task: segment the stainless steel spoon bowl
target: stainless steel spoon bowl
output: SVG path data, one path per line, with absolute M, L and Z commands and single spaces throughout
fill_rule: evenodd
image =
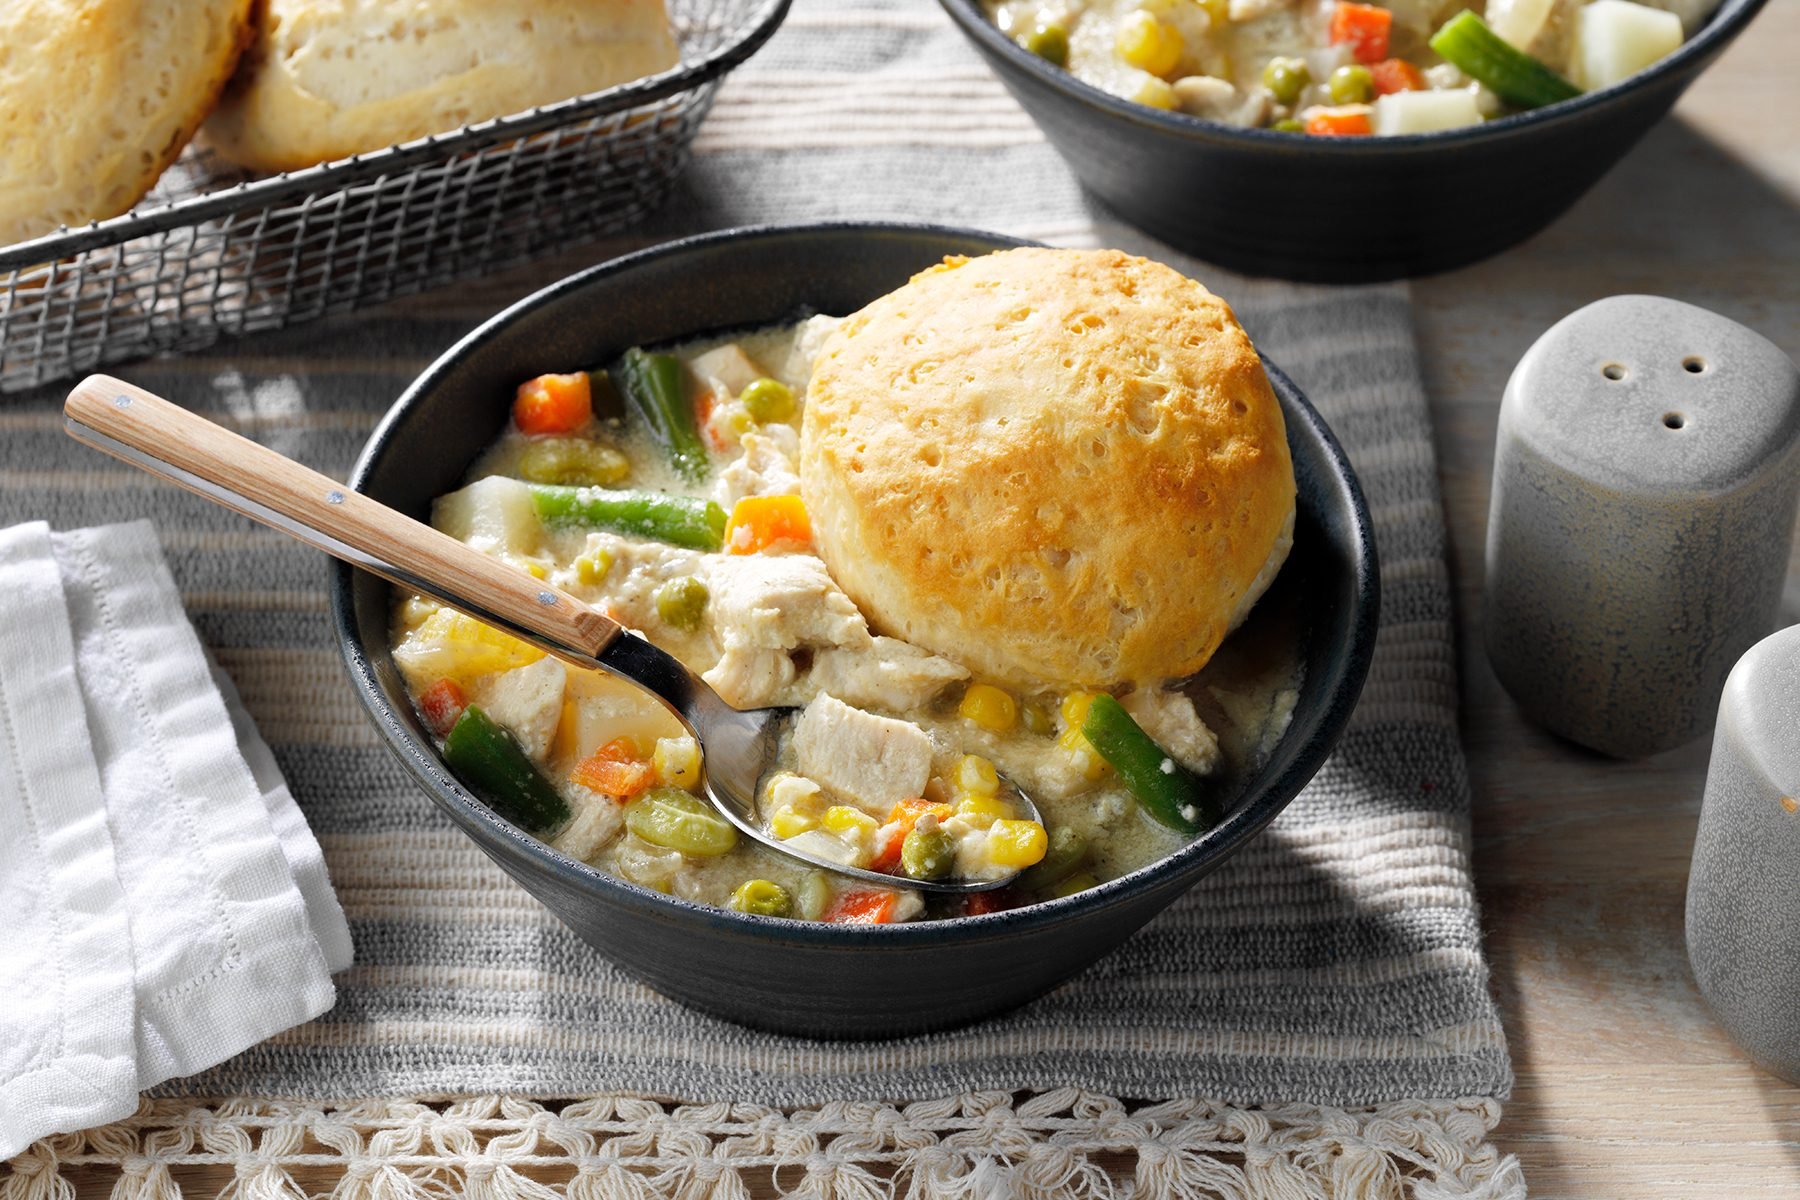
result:
M 575 665 L 621 676 L 648 690 L 696 737 L 703 750 L 703 785 L 712 805 L 744 834 L 785 855 L 826 870 L 887 886 L 945 893 L 972 893 L 1007 886 L 1016 873 L 989 880 L 914 880 L 843 865 L 800 852 L 763 830 L 755 799 L 759 782 L 775 759 L 778 735 L 788 709 L 735 710 L 671 655 L 577 599 L 256 443 L 241 437 L 142 389 L 105 375 L 93 375 L 78 384 L 65 403 L 65 427 L 72 437 L 337 557 L 447 605 Z M 1013 790 L 1031 820 L 1042 820 L 1029 798 Z

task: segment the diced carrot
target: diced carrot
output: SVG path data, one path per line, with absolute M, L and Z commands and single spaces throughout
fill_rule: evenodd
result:
M 625 802 L 648 788 L 654 780 L 653 764 L 639 755 L 637 748 L 629 739 L 619 738 L 605 744 L 572 770 L 570 777 L 576 783 Z
M 729 519 L 724 537 L 725 546 L 731 554 L 751 554 L 784 544 L 807 545 L 812 539 L 810 520 L 803 501 L 797 495 L 745 497 L 736 503 Z
M 911 822 L 906 822 L 892 828 L 881 848 L 871 861 L 869 869 L 884 873 L 896 873 L 901 864 L 904 844 L 911 827 Z
M 1417 66 L 1403 59 L 1390 58 L 1374 64 L 1370 68 L 1373 77 L 1375 90 L 1378 95 L 1385 95 L 1403 91 L 1426 90 L 1427 86 L 1423 73 Z
M 975 916 L 1008 910 L 1019 906 L 1019 896 L 1009 887 L 971 893 L 965 897 L 964 908 L 965 915 Z
M 447 677 L 438 680 L 419 695 L 419 708 L 429 728 L 440 737 L 447 735 L 467 706 L 468 699 L 464 691 L 454 680 Z
M 710 449 L 716 452 L 723 452 L 728 449 L 728 445 L 711 424 L 711 416 L 717 404 L 716 394 L 709 388 L 700 392 L 695 399 L 696 426 Z
M 591 384 L 587 373 L 542 375 L 519 386 L 513 406 L 513 419 L 520 432 L 528 435 L 563 434 L 573 433 L 587 424 L 592 416 Z
M 891 924 L 897 907 L 897 896 L 892 892 L 859 890 L 843 893 L 824 913 L 824 920 L 831 923 L 850 924 Z
M 943 802 L 921 797 L 903 799 L 896 803 L 890 814 L 889 820 L 904 820 L 908 827 L 926 814 L 935 815 L 939 820 L 947 820 L 953 813 L 951 806 Z
M 1329 29 L 1329 39 L 1332 44 L 1349 44 L 1356 61 L 1366 64 L 1377 63 L 1389 58 L 1389 41 L 1393 16 L 1386 8 L 1340 0 L 1333 12 Z
M 1368 106 L 1355 105 L 1338 108 L 1317 110 L 1306 122 L 1305 129 L 1306 134 L 1320 136 L 1365 136 L 1373 133 Z

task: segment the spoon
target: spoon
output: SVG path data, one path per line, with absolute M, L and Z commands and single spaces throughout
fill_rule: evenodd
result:
M 65 430 L 78 440 L 412 591 L 416 591 L 580 667 L 616 674 L 650 691 L 703 746 L 703 785 L 709 802 L 741 832 L 780 853 L 828 871 L 892 887 L 947 893 L 983 892 L 1010 884 L 1013 874 L 994 880 L 915 880 L 839 864 L 792 848 L 762 829 L 755 801 L 757 785 L 776 755 L 778 733 L 789 709 L 735 710 L 677 659 L 573 596 L 433 529 L 298 463 L 133 385 L 105 375 L 92 375 L 76 386 L 65 403 Z M 1033 821 L 1042 821 L 1032 802 L 1015 788 L 1012 793 Z

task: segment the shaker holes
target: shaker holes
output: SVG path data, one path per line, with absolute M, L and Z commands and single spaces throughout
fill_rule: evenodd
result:
M 1676 412 L 1664 413 L 1661 423 L 1667 428 L 1673 430 L 1681 430 L 1685 425 L 1685 418 L 1683 414 Z
M 1601 372 L 1604 377 L 1612 381 L 1619 381 L 1624 379 L 1627 373 L 1623 365 L 1616 363 L 1608 363 L 1602 367 Z
M 1699 374 L 1705 371 L 1707 367 L 1706 361 L 1699 356 L 1689 356 L 1683 360 L 1682 365 L 1687 372 L 1693 374 Z

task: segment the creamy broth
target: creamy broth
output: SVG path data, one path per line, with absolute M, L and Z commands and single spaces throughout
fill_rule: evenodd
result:
M 696 792 L 695 749 L 659 704 L 619 679 L 566 666 L 414 596 L 399 601 L 393 616 L 394 657 L 455 770 L 452 726 L 471 705 L 487 715 L 569 812 L 532 831 L 558 849 L 619 877 L 706 904 L 812 919 L 889 921 L 987 911 L 1068 893 L 1129 872 L 1176 851 L 1191 835 L 1155 821 L 1076 729 L 1088 697 L 1049 689 L 1029 695 L 972 679 L 960 665 L 871 630 L 804 540 L 777 541 L 747 553 L 689 548 L 635 534 L 558 523 L 542 517 L 523 478 L 542 473 L 547 441 L 510 427 L 471 469 L 466 487 L 437 502 L 434 525 L 578 596 L 682 659 L 735 706 L 800 708 L 761 796 L 764 819 L 778 837 L 836 838 L 855 865 L 895 872 L 891 895 L 863 902 L 869 886 L 824 873 L 710 825 Z M 629 490 L 717 503 L 719 515 L 746 512 L 746 496 L 784 509 L 798 504 L 798 432 L 811 360 L 833 320 L 821 316 L 790 326 L 671 346 L 708 445 L 708 477 L 696 484 L 673 469 L 665 447 L 637 417 L 612 410 L 596 387 L 593 420 L 564 439 L 608 477 L 598 496 Z M 1121 702 L 1163 751 L 1229 799 L 1285 731 L 1298 686 L 1298 596 L 1278 583 L 1201 675 L 1180 690 L 1125 696 Z M 995 879 L 1026 867 L 1016 884 L 980 900 L 926 899 L 908 887 L 907 871 L 942 868 L 927 843 L 953 857 L 952 876 Z M 846 778 L 860 778 L 857 738 L 893 737 L 885 763 L 911 761 L 877 796 L 815 776 L 839 753 L 850 756 Z M 749 376 L 785 384 L 792 406 L 759 421 L 751 415 Z M 1021 787 L 1039 807 L 1045 829 L 1029 828 L 1008 787 Z M 1070 870 L 1049 871 L 1077 838 L 1086 848 Z

